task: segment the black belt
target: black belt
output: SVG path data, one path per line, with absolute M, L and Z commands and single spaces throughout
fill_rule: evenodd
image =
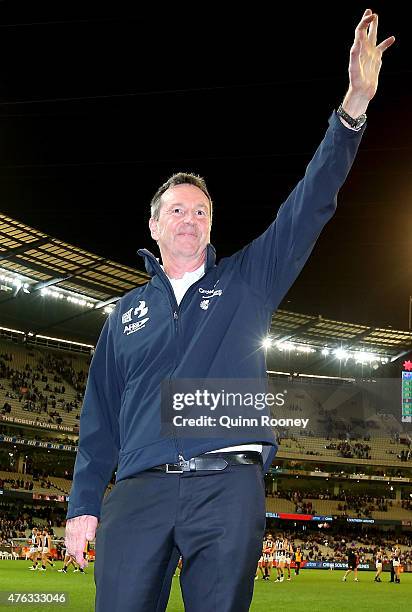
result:
M 262 464 L 262 457 L 260 452 L 250 451 L 246 451 L 242 453 L 213 453 L 201 455 L 188 460 L 181 459 L 178 463 L 170 464 L 164 464 L 150 468 L 145 471 L 159 471 L 169 473 L 179 473 L 203 470 L 219 471 L 223 470 L 229 465 L 239 465 Z

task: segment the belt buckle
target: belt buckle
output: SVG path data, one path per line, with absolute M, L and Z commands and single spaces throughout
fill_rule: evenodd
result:
M 177 467 L 176 464 L 168 464 L 167 462 L 166 467 L 166 473 L 183 473 L 183 467 L 181 466 Z M 173 468 L 175 469 L 170 469 Z

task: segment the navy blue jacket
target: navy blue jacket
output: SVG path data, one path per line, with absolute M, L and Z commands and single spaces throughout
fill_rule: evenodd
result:
M 131 291 L 122 298 L 104 325 L 91 364 L 80 422 L 80 437 L 67 518 L 88 514 L 99 517 L 104 491 L 117 464 L 116 482 L 158 464 L 177 462 L 180 454 L 186 459 L 208 451 L 244 443 L 262 442 L 265 470 L 270 466 L 276 451 L 275 437 L 269 427 L 259 440 L 249 437 L 222 439 L 161 437 L 160 432 L 160 384 L 170 378 L 241 378 L 258 379 L 266 376 L 265 352 L 261 348 L 261 341 L 268 334 L 272 314 L 297 277 L 313 248 L 320 231 L 335 211 L 337 193 L 348 173 L 356 153 L 363 130 L 356 132 L 344 127 L 334 112 L 330 119 L 328 130 L 301 180 L 279 210 L 275 220 L 264 233 L 237 253 L 216 263 L 214 248 L 208 244 L 205 275 L 189 288 L 178 307 L 171 285 L 155 257 L 145 250 L 138 251 L 145 259 L 146 269 L 153 276 L 150 282 Z M 206 309 L 199 304 L 209 298 Z

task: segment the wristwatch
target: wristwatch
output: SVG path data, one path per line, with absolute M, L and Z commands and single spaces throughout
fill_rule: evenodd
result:
M 358 130 L 365 124 L 367 117 L 365 113 L 356 118 L 351 117 L 343 108 L 341 103 L 336 112 L 343 119 L 354 129 Z

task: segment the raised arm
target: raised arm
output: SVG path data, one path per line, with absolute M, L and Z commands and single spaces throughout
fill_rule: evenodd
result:
M 275 310 L 298 276 L 310 254 L 322 229 L 335 212 L 338 193 L 346 178 L 354 161 L 363 130 L 355 131 L 340 117 L 333 113 L 325 137 L 308 165 L 304 176 L 281 206 L 275 220 L 264 233 L 251 243 L 241 252 L 243 277 L 266 301 L 271 310 Z M 344 111 L 355 120 L 365 112 L 370 101 L 376 93 L 383 52 L 394 43 L 393 35 L 377 45 L 378 16 L 367 9 L 356 28 L 354 41 L 350 51 L 349 72 L 349 87 L 342 105 Z

